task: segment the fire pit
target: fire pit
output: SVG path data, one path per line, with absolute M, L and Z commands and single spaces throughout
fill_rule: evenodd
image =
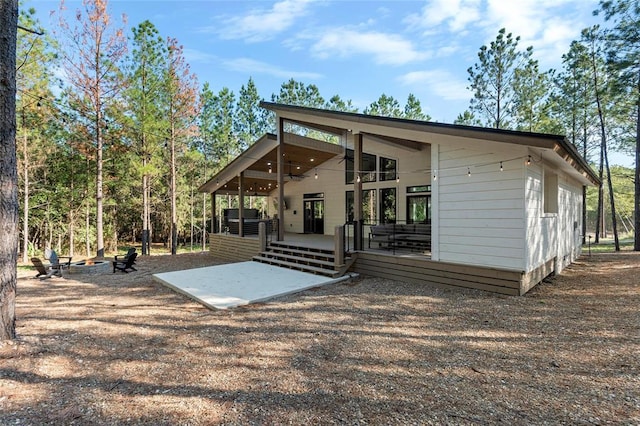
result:
M 97 260 L 85 260 L 87 261 L 76 262 L 71 264 L 69 268 L 69 274 L 101 274 L 107 272 L 109 272 L 111 265 L 109 261 Z

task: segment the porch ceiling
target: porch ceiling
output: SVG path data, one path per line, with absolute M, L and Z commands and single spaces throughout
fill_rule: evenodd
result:
M 211 179 L 198 190 L 202 192 L 215 192 L 220 195 L 234 195 L 238 193 L 240 179 L 239 172 L 244 172 L 243 188 L 246 195 L 267 195 L 277 187 L 277 143 L 274 135 L 268 135 L 268 141 L 262 141 L 256 142 L 265 144 L 269 142 L 269 149 L 260 154 L 257 149 L 253 154 L 259 154 L 252 157 L 248 149 L 244 154 L 246 162 L 235 167 L 231 164 Z M 313 179 L 314 169 L 334 157 L 343 153 L 343 147 L 328 143 L 286 133 L 283 148 L 283 171 L 285 184 L 291 180 Z

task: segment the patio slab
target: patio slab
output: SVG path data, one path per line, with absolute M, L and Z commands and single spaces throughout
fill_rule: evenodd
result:
M 211 309 L 224 309 L 254 303 L 297 292 L 310 288 L 339 282 L 351 278 L 346 276 L 335 279 L 327 277 L 260 263 L 248 261 L 187 270 L 162 273 L 152 275 L 155 280 L 176 291 L 187 296 Z

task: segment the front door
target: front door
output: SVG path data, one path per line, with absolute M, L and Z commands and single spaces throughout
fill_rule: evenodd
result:
M 324 200 L 304 200 L 304 233 L 319 234 L 324 234 Z

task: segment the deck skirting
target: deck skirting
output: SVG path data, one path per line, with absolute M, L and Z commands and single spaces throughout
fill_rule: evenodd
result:
M 241 238 L 236 235 L 216 234 L 209 233 L 210 249 L 210 253 L 215 256 L 223 260 L 236 262 L 253 260 L 251 259 L 260 253 L 260 241 L 256 238 Z
M 491 268 L 432 261 L 424 258 L 400 257 L 384 254 L 365 252 L 358 252 L 357 257 L 351 270 L 360 274 L 403 281 L 418 284 L 427 284 L 439 287 L 457 287 L 475 289 L 509 295 L 521 295 L 525 293 L 553 271 L 549 271 L 549 262 L 527 274 L 523 272 Z

